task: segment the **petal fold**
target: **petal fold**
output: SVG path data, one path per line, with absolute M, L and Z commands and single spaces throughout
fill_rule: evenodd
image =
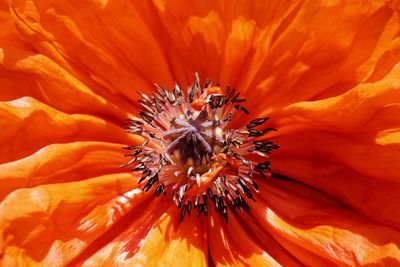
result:
M 56 143 L 66 143 L 76 141 L 105 141 L 123 144 L 135 143 L 135 137 L 124 132 L 122 128 L 105 120 L 91 116 L 78 114 L 68 115 L 52 108 L 30 97 L 24 97 L 19 99 L 7 102 L 0 102 L 0 115 L 2 119 L 0 122 L 0 127 L 3 129 L 0 134 L 0 163 L 16 160 L 26 156 L 49 144 Z
M 35 53 L 28 51 L 15 48 L 4 48 L 0 47 L 0 81 L 2 81 L 2 89 L 0 92 L 0 100 L 5 101 L 14 100 L 22 97 L 29 96 L 66 113 L 78 113 L 94 115 L 120 123 L 128 117 L 127 112 L 133 109 L 126 105 L 124 101 L 119 101 L 119 108 L 113 103 L 114 97 L 110 95 L 106 98 L 100 96 L 95 93 L 81 80 L 44 55 Z
M 33 154 L 25 158 L 0 165 L 0 200 L 4 198 L 9 193 L 19 188 L 28 187 L 33 187 L 42 184 L 60 183 L 86 179 L 94 176 L 120 172 L 120 167 L 126 160 L 122 153 L 121 146 L 116 144 L 99 142 L 73 142 L 75 143 L 57 144 L 51 144 L 39 150 Z
M 109 229 L 130 210 L 141 203 L 148 195 L 142 193 L 137 187 L 137 180 L 132 174 L 113 174 L 89 179 L 84 181 L 50 185 L 44 185 L 28 189 L 20 189 L 10 194 L 0 205 L 0 252 L 3 266 L 15 266 L 18 262 L 27 265 L 33 263 L 45 266 L 64 266 L 83 251 L 90 244 Z
M 61 1 L 56 3 L 51 1 L 43 1 L 39 2 L 28 0 L 26 1 L 12 1 L 11 8 L 16 20 L 17 27 L 24 35 L 27 40 L 41 53 L 49 57 L 82 80 L 87 81 L 96 92 L 102 95 L 119 95 L 118 99 L 128 98 L 135 101 L 139 98 L 135 90 L 146 91 L 151 89 L 154 81 L 166 86 L 172 86 L 174 80 L 170 73 L 168 64 L 163 54 L 163 49 L 158 41 L 163 39 L 162 32 L 150 32 L 148 23 L 154 20 L 154 15 L 145 2 L 132 4 L 128 1 L 93 1 L 89 2 L 73 1 Z M 142 18 L 143 13 L 149 14 L 147 19 Z
M 400 141 L 399 137 L 400 121 L 397 115 L 400 111 L 400 83 L 398 79 L 385 79 L 374 83 L 365 83 L 339 96 L 317 101 L 301 102 L 288 106 L 282 114 L 282 118 L 276 127 L 280 130 L 274 141 L 281 145 L 281 149 L 272 157 L 272 168 L 278 173 L 305 183 L 334 196 L 371 219 L 384 225 L 399 229 L 400 221 L 399 205 L 400 185 Z
M 396 266 L 400 265 L 400 234 L 395 230 L 375 224 L 352 211 L 334 204 L 328 204 L 331 200 L 327 199 L 324 204 L 314 200 L 325 196 L 312 189 L 299 185 L 286 187 L 291 181 L 279 181 L 280 187 L 270 184 L 261 184 L 260 190 L 263 190 L 264 194 L 260 196 L 256 203 L 251 203 L 251 213 L 261 226 L 269 232 L 285 248 L 306 265 L 317 266 L 327 261 L 331 263 L 327 265 L 350 266 Z
M 110 265 L 117 266 L 167 266 L 171 265 L 188 266 L 206 266 L 207 258 L 207 248 L 205 232 L 201 225 L 201 221 L 194 217 L 188 217 L 180 224 L 178 210 L 176 207 L 170 207 L 170 202 L 163 200 L 157 200 L 153 199 L 146 210 L 141 209 L 135 221 L 120 235 L 101 250 L 96 253 L 90 258 L 83 262 L 83 266 L 103 266 L 105 262 Z

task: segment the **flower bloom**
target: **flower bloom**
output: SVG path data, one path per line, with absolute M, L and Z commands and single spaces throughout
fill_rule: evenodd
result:
M 368 0 L 230 1 L 53 1 L 12 0 L 0 6 L 0 266 L 304 266 L 400 266 L 400 67 L 399 1 Z M 247 128 L 261 118 L 269 117 L 268 127 L 278 129 L 258 138 L 262 142 L 271 140 L 281 146 L 270 157 L 271 176 L 254 178 L 258 185 L 259 194 L 250 189 L 256 201 L 247 201 L 249 208 L 242 212 L 230 211 L 227 223 L 224 209 L 208 205 L 207 216 L 182 216 L 182 209 L 169 199 L 172 189 L 166 192 L 166 197 L 155 195 L 156 186 L 146 191 L 140 181 L 142 173 L 119 167 L 129 161 L 120 147 L 143 145 L 143 136 L 123 131 L 128 118 L 137 118 L 143 94 L 150 95 L 155 92 L 153 82 L 172 89 L 176 81 L 183 89 L 190 86 L 197 71 L 202 78 L 208 77 L 222 88 L 230 84 L 240 91 L 249 114 L 237 113 L 228 124 L 235 129 Z M 218 154 L 211 160 L 214 167 L 203 171 L 206 176 L 194 177 L 187 189 L 193 201 L 215 182 L 222 169 L 233 168 L 240 157 L 231 157 L 217 141 L 227 134 L 210 136 L 191 122 L 189 115 L 170 129 L 164 129 L 165 149 L 184 163 L 200 168 L 207 153 Z M 212 92 L 188 101 L 186 110 L 203 110 L 217 94 Z M 223 117 L 208 117 L 198 123 L 213 126 L 216 132 Z M 177 177 L 175 170 L 161 180 L 167 183 Z M 178 153 L 190 153 L 193 161 L 187 161 Z

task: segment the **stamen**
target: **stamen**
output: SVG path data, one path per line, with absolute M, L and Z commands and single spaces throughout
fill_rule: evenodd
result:
M 273 128 L 260 128 L 270 118 L 259 118 L 251 120 L 244 129 L 231 129 L 229 125 L 234 115 L 238 112 L 249 115 L 249 110 L 242 106 L 246 99 L 239 98 L 240 93 L 229 86 L 223 91 L 219 86 L 213 86 L 209 79 L 202 87 L 197 73 L 194 82 L 189 88 L 186 96 L 177 83 L 171 91 L 155 84 L 156 91 L 150 96 L 139 93 L 142 98 L 139 103 L 142 108 L 139 112 L 140 118 L 128 119 L 127 132 L 144 137 L 144 142 L 140 145 L 123 147 L 131 152 L 126 157 L 133 157 L 121 167 L 132 166 L 132 171 L 142 173 L 138 183 L 143 183 L 143 191 L 149 191 L 153 189 L 155 196 L 163 195 L 181 209 L 180 219 L 190 215 L 193 209 L 197 209 L 197 216 L 208 214 L 208 199 L 212 201 L 217 211 L 228 221 L 228 211 L 244 211 L 250 209 L 244 198 L 256 201 L 255 195 L 259 192 L 257 184 L 254 180 L 265 178 L 271 175 L 270 163 L 267 159 L 273 150 L 280 148 L 276 144 L 265 140 L 264 135 L 271 131 L 277 131 Z

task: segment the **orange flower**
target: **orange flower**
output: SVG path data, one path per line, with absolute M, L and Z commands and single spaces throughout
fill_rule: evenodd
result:
M 399 1 L 370 0 L 228 1 L 53 1 L 11 0 L 9 4 L 0 3 L 0 266 L 273 266 L 400 266 L 400 72 Z M 282 147 L 271 155 L 272 177 L 257 178 L 259 194 L 252 192 L 257 202 L 248 201 L 249 211 L 230 213 L 228 222 L 209 204 L 207 216 L 185 216 L 181 222 L 181 210 L 167 197 L 156 197 L 153 192 L 144 192 L 139 173 L 118 167 L 127 161 L 120 147 L 128 145 L 141 145 L 142 136 L 125 133 L 126 118 L 137 117 L 141 97 L 137 91 L 151 95 L 154 83 L 173 89 L 175 80 L 183 89 L 191 85 L 195 72 L 220 84 L 222 89 L 229 84 L 239 89 L 250 114 L 237 113 L 229 124 L 231 128 L 244 128 L 254 118 L 272 117 L 268 125 L 279 130 L 265 135 Z M 200 194 L 227 167 L 240 168 L 235 159 L 222 152 L 210 159 L 214 165 L 190 192 L 194 196 Z M 221 93 L 215 88 L 198 96 L 191 106 L 196 112 L 208 108 L 210 97 Z

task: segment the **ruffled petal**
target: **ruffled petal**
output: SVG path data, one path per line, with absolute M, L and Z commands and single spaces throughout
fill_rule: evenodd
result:
M 127 1 L 93 1 L 89 2 L 73 1 L 61 1 L 56 3 L 52 1 L 37 1 L 12 1 L 12 9 L 19 29 L 36 49 L 54 60 L 64 68 L 84 80 L 90 80 L 94 82 L 92 88 L 100 94 L 105 94 L 104 89 L 132 100 L 138 100 L 137 90 L 143 91 L 150 90 L 154 81 L 171 87 L 173 79 L 169 70 L 169 65 L 163 54 L 163 48 L 158 41 L 163 39 L 161 32 L 151 32 L 148 28 L 147 22 L 155 19 L 146 3 L 131 3 Z M 149 14 L 148 18 L 143 18 L 144 14 Z M 139 10 L 138 6 L 143 7 L 145 10 Z
M 121 231 L 115 235 L 112 239 L 102 243 L 103 246 L 98 250 L 89 248 L 76 258 L 73 263 L 82 264 L 82 266 L 105 266 L 109 265 L 116 266 L 129 266 L 129 263 L 135 263 L 139 266 L 144 265 L 147 259 L 147 255 L 140 257 L 135 256 L 145 241 L 147 235 L 152 231 L 156 231 L 160 224 L 166 220 L 170 221 L 166 214 L 169 205 L 165 202 L 160 201 L 160 199 L 151 199 L 146 203 L 142 203 L 147 206 L 145 209 L 138 207 L 128 214 L 127 218 L 123 219 L 127 221 L 120 227 Z M 158 253 L 156 251 L 152 253 Z
M 119 127 L 107 121 L 92 116 L 76 114 L 70 115 L 60 112 L 29 97 L 23 97 L 23 98 L 7 102 L 0 102 L 0 115 L 2 119 L 0 122 L 0 127 L 3 129 L 0 134 L 0 163 L 12 161 L 24 157 L 49 144 L 56 143 L 63 143 L 75 141 L 84 141 L 88 140 L 113 142 L 123 144 L 135 143 L 135 137 L 126 133 Z
M 238 222 L 234 214 L 229 217 L 229 224 L 225 223 L 223 218 L 215 211 L 214 207 L 210 206 L 209 211 L 210 211 L 208 237 L 212 260 L 216 266 L 273 266 L 281 266 L 279 262 L 270 255 L 257 244 Z M 287 262 L 292 264 L 292 266 L 296 266 L 296 262 L 288 257 L 286 257 Z
M 116 144 L 96 142 L 73 142 L 75 143 L 57 144 L 51 144 L 39 150 L 33 154 L 25 158 L 12 162 L 0 165 L 0 201 L 8 194 L 14 190 L 25 187 L 33 187 L 41 184 L 62 183 L 90 178 L 94 176 L 115 173 L 122 170 L 117 167 L 122 165 L 126 160 L 121 150 L 121 146 Z
M 246 234 L 250 237 L 253 242 L 274 259 L 278 263 L 283 266 L 303 266 L 303 264 L 299 261 L 283 247 L 276 241 L 274 237 L 269 234 L 267 230 L 262 227 L 246 212 L 242 212 L 234 214 L 234 220 L 238 220 L 238 222 Z M 226 230 L 230 231 L 230 227 L 228 224 Z M 231 232 L 227 232 L 227 234 L 232 234 Z
M 335 197 L 350 207 L 366 216 L 371 220 L 377 223 L 391 227 L 398 230 L 400 229 L 399 194 L 400 194 L 399 183 L 377 180 L 373 177 L 365 176 L 350 169 L 339 165 L 335 162 L 308 159 L 301 160 L 297 159 L 287 158 L 274 162 L 275 169 L 283 170 L 290 167 L 296 174 L 296 179 L 306 183 Z
M 128 117 L 127 111 L 132 111 L 132 105 L 130 106 L 122 100 L 118 100 L 118 106 L 115 105 L 116 99 L 111 95 L 107 95 L 107 98 L 97 95 L 86 85 L 80 80 L 61 67 L 56 63 L 44 55 L 18 49 L 14 47 L 9 48 L 0 48 L 0 79 L 2 86 L 0 93 L 0 100 L 5 101 L 12 100 L 26 96 L 30 96 L 61 111 L 68 113 L 78 113 L 94 115 L 120 123 Z
M 393 104 L 399 104 L 400 100 L 400 79 L 384 79 L 373 83 L 365 83 L 358 86 L 341 95 L 317 101 L 301 102 L 287 106 L 281 113 L 277 114 L 277 119 L 281 119 L 279 127 L 292 126 L 302 126 L 307 127 L 312 126 L 320 129 L 329 128 L 333 132 L 337 133 L 342 132 L 356 132 L 365 134 L 370 132 L 367 136 L 361 136 L 365 139 L 371 138 L 371 132 L 382 130 L 399 125 L 400 119 L 393 117 L 391 121 L 389 115 L 386 111 L 389 110 Z M 384 116 L 380 123 L 378 121 L 383 114 Z M 369 120 L 376 120 L 371 122 Z
M 136 89 L 149 92 L 153 81 L 170 87 L 174 79 L 186 86 L 190 82 L 195 71 L 222 84 L 231 83 L 245 93 L 256 114 L 272 113 L 279 129 L 276 142 L 282 145 L 281 153 L 274 157 L 273 168 L 280 174 L 292 177 L 339 198 L 354 210 L 348 210 L 335 200 L 301 187 L 286 184 L 262 186 L 268 194 L 262 194 L 251 210 L 257 223 L 246 229 L 235 216 L 231 220 L 235 234 L 211 210 L 209 234 L 212 258 L 219 265 L 273 265 L 284 262 L 295 266 L 299 261 L 314 266 L 347 265 L 399 265 L 399 233 L 391 229 L 373 223 L 377 222 L 397 229 L 400 224 L 399 202 L 399 122 L 394 115 L 400 111 L 397 77 L 400 71 L 396 66 L 399 60 L 398 15 L 394 1 L 300 1 L 234 2 L 229 9 L 223 1 L 191 3 L 176 1 L 161 1 L 133 3 L 122 1 L 94 1 L 87 3 L 76 1 L 50 1 L 14 0 L 10 6 L 19 29 L 27 41 L 43 55 L 27 52 L 29 47 L 11 51 L 5 47 L 0 54 L 0 81 L 4 82 L 6 90 L 0 92 L 0 100 L 15 100 L 0 104 L 0 116 L 8 121 L 2 126 L 0 162 L 10 162 L 2 165 L 17 185 L 1 179 L 7 185 L 4 195 L 35 180 L 41 183 L 80 179 L 76 173 L 85 166 L 83 161 L 63 172 L 52 174 L 45 164 L 54 160 L 49 153 L 43 161 L 38 159 L 39 152 L 52 153 L 49 144 L 58 143 L 57 149 L 70 142 L 91 140 L 118 143 L 130 143 L 138 141 L 123 135 L 117 125 L 133 110 L 126 99 L 137 101 Z M 207 260 L 203 226 L 191 218 L 179 225 L 178 216 L 157 201 L 136 209 L 116 231 L 100 236 L 112 226 L 98 226 L 106 221 L 113 225 L 119 217 L 107 217 L 116 205 L 131 210 L 130 194 L 105 205 L 121 193 L 102 194 L 106 185 L 89 185 L 89 180 L 73 183 L 56 185 L 48 185 L 13 191 L 0 206 L 0 229 L 0 253 L 6 265 L 41 264 L 63 265 L 70 262 L 91 265 L 152 265 L 160 260 L 168 263 L 176 258 L 179 265 L 205 264 Z M 266 243 L 248 234 L 267 229 L 265 238 L 274 237 L 279 244 L 270 255 Z M 34 166 L 37 159 L 37 170 L 16 170 L 22 163 Z M 108 170 L 104 168 L 82 170 L 82 176 Z M 93 214 L 94 222 L 82 224 L 84 213 Z M 339 95 L 331 99 L 286 105 L 300 101 L 321 99 Z M 73 159 L 85 152 L 73 150 L 68 154 Z M 83 237 L 75 229 L 97 233 Z M 97 155 L 106 158 L 113 154 L 100 151 Z M 195 227 L 202 234 L 194 236 L 191 226 Z M 361 82 L 375 82 L 351 89 Z M 354 209 L 366 215 L 368 219 L 355 214 Z M 28 95 L 46 104 L 20 96 Z M 57 232 L 61 238 L 52 238 L 52 231 Z M 288 252 L 296 256 L 298 260 L 289 257 Z M 395 79 L 381 81 L 385 77 Z
M 14 19 L 11 15 L 9 11 L 9 4 L 5 1 L 0 2 L 0 47 L 10 47 L 24 49 L 31 49 L 30 45 L 24 41 L 18 33 L 14 25 L 15 24 Z
M 396 10 L 385 1 L 369 1 L 365 2 L 355 1 L 316 1 L 304 1 L 297 10 L 291 13 L 283 27 L 278 28 L 262 65 L 253 82 L 249 88 L 254 92 L 252 104 L 273 110 L 294 102 L 312 99 L 320 99 L 340 94 L 348 90 L 365 79 L 381 54 L 390 49 L 391 44 L 396 40 L 399 27 Z M 259 98 L 261 91 L 265 97 Z
M 107 89 L 127 97 L 132 100 L 138 99 L 135 93 L 125 89 L 134 87 L 146 91 L 154 81 L 170 87 L 174 79 L 186 86 L 192 81 L 194 72 L 199 71 L 202 77 L 209 77 L 222 84 L 232 83 L 246 93 L 253 103 L 279 107 L 298 101 L 335 95 L 345 91 L 367 78 L 377 61 L 386 65 L 374 77 L 381 75 L 390 70 L 397 56 L 392 56 L 390 60 L 383 61 L 397 41 L 398 26 L 396 5 L 387 1 L 328 1 L 258 1 L 248 2 L 236 1 L 228 8 L 223 0 L 203 3 L 190 3 L 181 0 L 145 2 L 132 4 L 126 1 L 112 2 L 95 1 L 88 3 L 65 1 L 60 2 L 44 1 L 37 3 L 27 1 L 13 1 L 12 7 L 18 27 L 32 45 L 67 69 L 81 77 L 90 72 L 90 79 Z M 80 9 L 79 15 L 74 11 Z M 260 98 L 260 93 L 266 97 Z
M 172 207 L 167 211 L 170 202 L 163 200 L 153 200 L 144 211 L 143 208 L 135 221 L 118 237 L 88 259 L 82 262 L 84 266 L 155 266 L 167 266 L 171 265 L 184 266 L 206 266 L 207 258 L 207 248 L 205 232 L 202 228 L 200 220 L 193 216 L 187 218 L 180 224 L 179 217 L 176 207 Z
M 372 68 L 372 70 L 366 81 L 371 82 L 375 82 L 380 80 L 386 77 L 389 78 L 398 78 L 398 74 L 399 68 L 397 64 L 400 60 L 400 38 L 398 37 L 393 40 L 385 51 L 380 55 L 375 64 Z
M 287 107 L 282 115 L 281 126 L 277 126 L 281 131 L 281 136 L 274 140 L 281 145 L 281 149 L 274 156 L 272 160 L 272 166 L 275 172 L 306 183 L 336 197 L 345 203 L 366 215 L 374 221 L 399 229 L 400 221 L 399 205 L 400 201 L 400 149 L 399 142 L 400 120 L 397 115 L 400 111 L 400 81 L 393 79 L 387 79 L 371 84 L 361 85 L 340 96 L 318 101 L 297 103 Z
M 298 101 L 335 95 L 345 91 L 367 78 L 374 65 L 383 54 L 392 49 L 397 41 L 397 33 L 399 29 L 396 6 L 384 1 L 328 1 L 255 1 L 251 2 L 235 1 L 227 8 L 226 3 L 222 1 L 187 3 L 187 1 L 177 0 L 175 1 L 156 1 L 155 5 L 162 23 L 173 46 L 167 53 L 171 62 L 180 60 L 188 71 L 182 70 L 176 62 L 173 66 L 176 73 L 182 73 L 186 81 L 190 81 L 192 72 L 199 71 L 202 76 L 208 76 L 222 84 L 231 83 L 246 94 L 252 106 L 265 110 L 270 107 L 274 109 Z M 391 68 L 385 68 L 382 73 L 388 72 Z M 392 61 L 397 58 L 394 54 Z
M 10 194 L 0 205 L 0 251 L 3 266 L 27 265 L 40 263 L 44 266 L 64 266 L 80 253 L 115 224 L 122 217 L 134 207 L 138 205 L 149 196 L 137 188 L 137 180 L 132 174 L 112 174 L 82 181 L 62 184 L 44 185 L 29 189 L 20 189 Z
M 269 184 L 261 183 L 260 189 L 264 192 L 258 198 L 256 203 L 250 203 L 251 213 L 261 226 L 274 236 L 278 242 L 302 262 L 307 265 L 316 266 L 369 266 L 373 265 L 382 266 L 395 266 L 400 265 L 400 234 L 395 230 L 375 224 L 340 205 L 340 203 L 328 204 L 333 201 L 322 194 L 298 184 L 292 186 L 290 181 L 276 181 L 272 180 Z M 320 200 L 325 198 L 325 202 Z

